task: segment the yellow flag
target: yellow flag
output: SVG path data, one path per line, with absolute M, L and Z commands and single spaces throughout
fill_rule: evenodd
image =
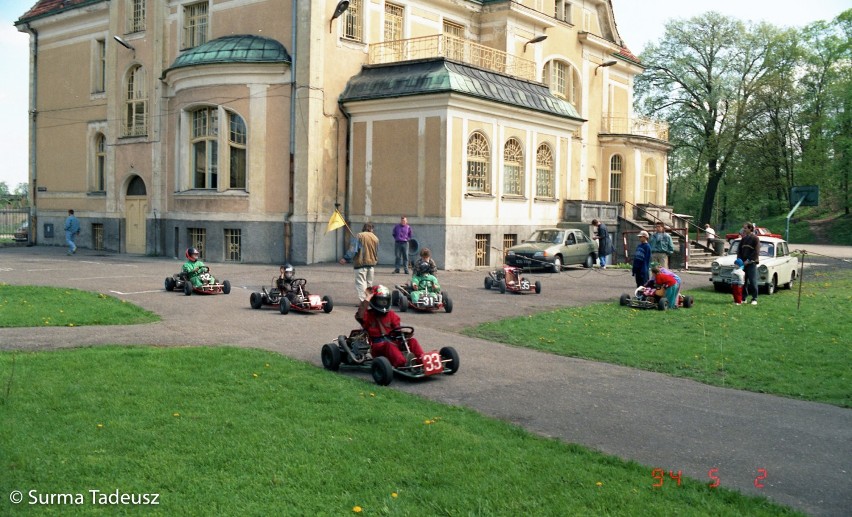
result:
M 327 233 L 343 226 L 346 224 L 343 218 L 337 209 L 335 210 L 328 223 L 326 233 Z

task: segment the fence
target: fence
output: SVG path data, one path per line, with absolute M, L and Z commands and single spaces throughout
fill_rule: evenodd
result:
M 0 240 L 14 239 L 14 233 L 28 220 L 29 208 L 22 208 L 20 209 L 0 209 Z

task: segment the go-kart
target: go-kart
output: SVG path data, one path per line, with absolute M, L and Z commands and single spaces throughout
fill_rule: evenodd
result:
M 453 309 L 453 303 L 447 292 L 440 289 L 440 287 L 437 283 L 423 277 L 413 278 L 411 283 L 403 285 L 395 285 L 395 289 L 391 295 L 391 299 L 392 305 L 397 306 L 400 312 L 406 312 L 409 307 L 421 311 L 435 312 L 443 309 L 446 313 L 451 313 Z
M 669 303 L 667 298 L 658 296 L 654 287 L 646 286 L 641 286 L 636 288 L 634 295 L 622 294 L 620 298 L 620 306 L 627 306 L 642 309 L 655 309 L 663 311 L 669 308 Z M 677 306 L 680 308 L 691 308 L 694 302 L 693 296 L 688 296 L 678 293 L 677 300 Z
M 484 287 L 489 290 L 496 287 L 501 294 L 506 292 L 525 293 L 533 291 L 538 295 L 541 291 L 541 284 L 539 280 L 532 283 L 522 275 L 522 268 L 506 265 L 501 269 L 489 272 L 484 281 Z
M 202 266 L 199 276 L 202 283 L 201 286 L 194 286 L 189 278 L 188 273 L 182 271 L 172 276 L 165 279 L 164 286 L 167 291 L 182 290 L 186 296 L 190 296 L 194 292 L 198 294 L 229 294 L 231 290 L 231 285 L 229 281 L 225 280 L 220 283 L 210 274 L 210 270 L 208 266 Z
M 280 314 L 287 314 L 291 309 L 302 312 L 323 311 L 329 314 L 333 309 L 333 302 L 330 296 L 321 296 L 309 293 L 305 288 L 306 282 L 305 278 L 295 278 L 290 283 L 292 289 L 291 293 L 282 294 L 278 287 L 270 287 L 268 292 L 264 286 L 260 292 L 253 292 L 250 296 L 250 304 L 253 309 L 258 309 L 265 305 L 278 306 Z M 275 285 L 276 278 L 273 278 L 272 284 Z
M 371 371 L 373 380 L 379 385 L 385 386 L 392 382 L 394 373 L 410 379 L 419 379 L 439 374 L 452 375 L 458 371 L 460 363 L 459 355 L 454 348 L 449 346 L 424 353 L 422 362 L 409 350 L 408 341 L 415 331 L 412 326 L 402 326 L 389 332 L 387 337 L 392 340 L 402 342 L 401 350 L 406 358 L 406 365 L 395 369 L 386 357 L 372 357 L 370 350 L 370 342 L 367 333 L 361 329 L 352 330 L 349 336 L 340 335 L 335 342 L 324 344 L 321 350 L 321 358 L 324 368 L 336 372 L 342 367 Z

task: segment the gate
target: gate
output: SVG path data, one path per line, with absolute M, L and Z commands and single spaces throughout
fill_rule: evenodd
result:
M 23 208 L 19 209 L 0 209 L 0 240 L 13 240 L 15 231 L 19 229 L 24 223 L 28 221 L 29 212 L 29 208 Z

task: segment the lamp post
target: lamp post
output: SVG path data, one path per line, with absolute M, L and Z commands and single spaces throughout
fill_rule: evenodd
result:
M 608 67 L 613 66 L 617 64 L 617 60 L 611 60 L 602 63 L 596 66 L 594 70 L 594 75 L 597 75 L 597 72 L 598 68 L 604 67 Z
M 339 17 L 349 8 L 350 2 L 349 0 L 340 0 L 338 3 L 330 20 L 329 28 L 329 32 L 332 33 L 332 23 L 335 19 Z
M 527 45 L 541 42 L 547 39 L 547 35 L 542 35 L 535 37 L 525 43 L 523 47 L 523 51 L 525 54 Z

